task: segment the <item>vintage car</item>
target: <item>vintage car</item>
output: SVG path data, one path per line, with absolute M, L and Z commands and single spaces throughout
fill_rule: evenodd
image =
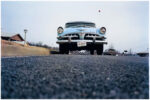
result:
M 79 50 L 86 50 L 90 51 L 90 54 L 94 54 L 94 50 L 96 50 L 98 55 L 101 55 L 103 52 L 103 44 L 107 44 L 105 35 L 106 31 L 106 29 L 105 27 L 97 28 L 96 27 L 95 23 L 91 22 L 79 21 L 75 21 L 77 22 L 69 22 L 65 24 L 65 28 L 61 27 L 58 27 L 57 31 L 58 35 L 57 39 L 58 39 L 56 43 L 60 44 L 59 45 L 59 50 L 61 54 L 67 54 L 70 52 L 68 51 Z

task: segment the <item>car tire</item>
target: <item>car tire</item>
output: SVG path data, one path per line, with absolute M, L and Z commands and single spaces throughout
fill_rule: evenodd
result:
M 59 44 L 59 50 L 60 54 L 69 54 L 69 52 L 68 45 L 64 44 Z
M 63 47 L 63 44 L 59 44 L 59 50 L 60 54 L 64 54 L 64 50 L 65 51 Z
M 103 44 L 96 46 L 98 47 L 96 51 L 97 51 L 97 55 L 102 55 L 103 51 Z
M 92 49 L 91 51 L 90 49 L 90 54 L 93 55 L 94 55 L 94 49 Z
M 67 48 L 65 51 L 65 54 L 69 54 L 69 50 Z

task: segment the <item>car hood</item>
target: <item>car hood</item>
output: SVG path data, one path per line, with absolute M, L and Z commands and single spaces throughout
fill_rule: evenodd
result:
M 81 27 L 77 28 L 67 28 L 63 30 L 65 31 L 61 34 L 59 35 L 61 36 L 71 33 L 82 33 L 80 32 L 89 33 L 93 33 L 98 34 L 98 30 L 95 28 L 90 28 Z

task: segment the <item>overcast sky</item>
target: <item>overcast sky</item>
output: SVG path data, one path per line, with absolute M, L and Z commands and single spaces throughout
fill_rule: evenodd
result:
M 22 2 L 16 1 L 12 2 L 8 1 L 4 1 L 1 3 L 2 7 L 2 14 L 1 16 L 2 22 L 1 26 L 2 32 L 19 33 L 24 37 L 23 29 L 28 29 L 27 37 L 27 41 L 33 42 L 37 42 L 41 41 L 45 44 L 53 46 L 58 46 L 56 43 L 57 32 L 57 28 L 60 26 L 64 27 L 65 23 L 69 21 L 91 21 L 95 23 L 96 23 L 98 29 L 99 27 L 105 26 L 107 30 L 106 36 L 107 36 L 108 45 L 104 46 L 106 50 L 112 43 L 115 49 L 122 51 L 131 49 L 135 52 L 146 51 L 148 47 L 149 40 L 148 39 L 148 25 L 149 21 L 148 6 L 148 1 L 143 1 L 145 2 L 140 1 L 130 2 L 132 1 L 124 2 L 104 2 L 100 1 L 94 2 L 90 1 L 86 2 L 53 2 L 33 2 L 29 1 L 25 2 L 21 1 Z M 97 11 L 101 10 L 101 12 L 100 13 Z

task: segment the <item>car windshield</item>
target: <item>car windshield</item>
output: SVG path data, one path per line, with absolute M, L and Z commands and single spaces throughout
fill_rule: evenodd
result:
M 95 24 L 93 23 L 81 23 L 77 22 L 79 23 L 68 23 L 64 26 L 67 28 L 74 27 L 95 27 Z

